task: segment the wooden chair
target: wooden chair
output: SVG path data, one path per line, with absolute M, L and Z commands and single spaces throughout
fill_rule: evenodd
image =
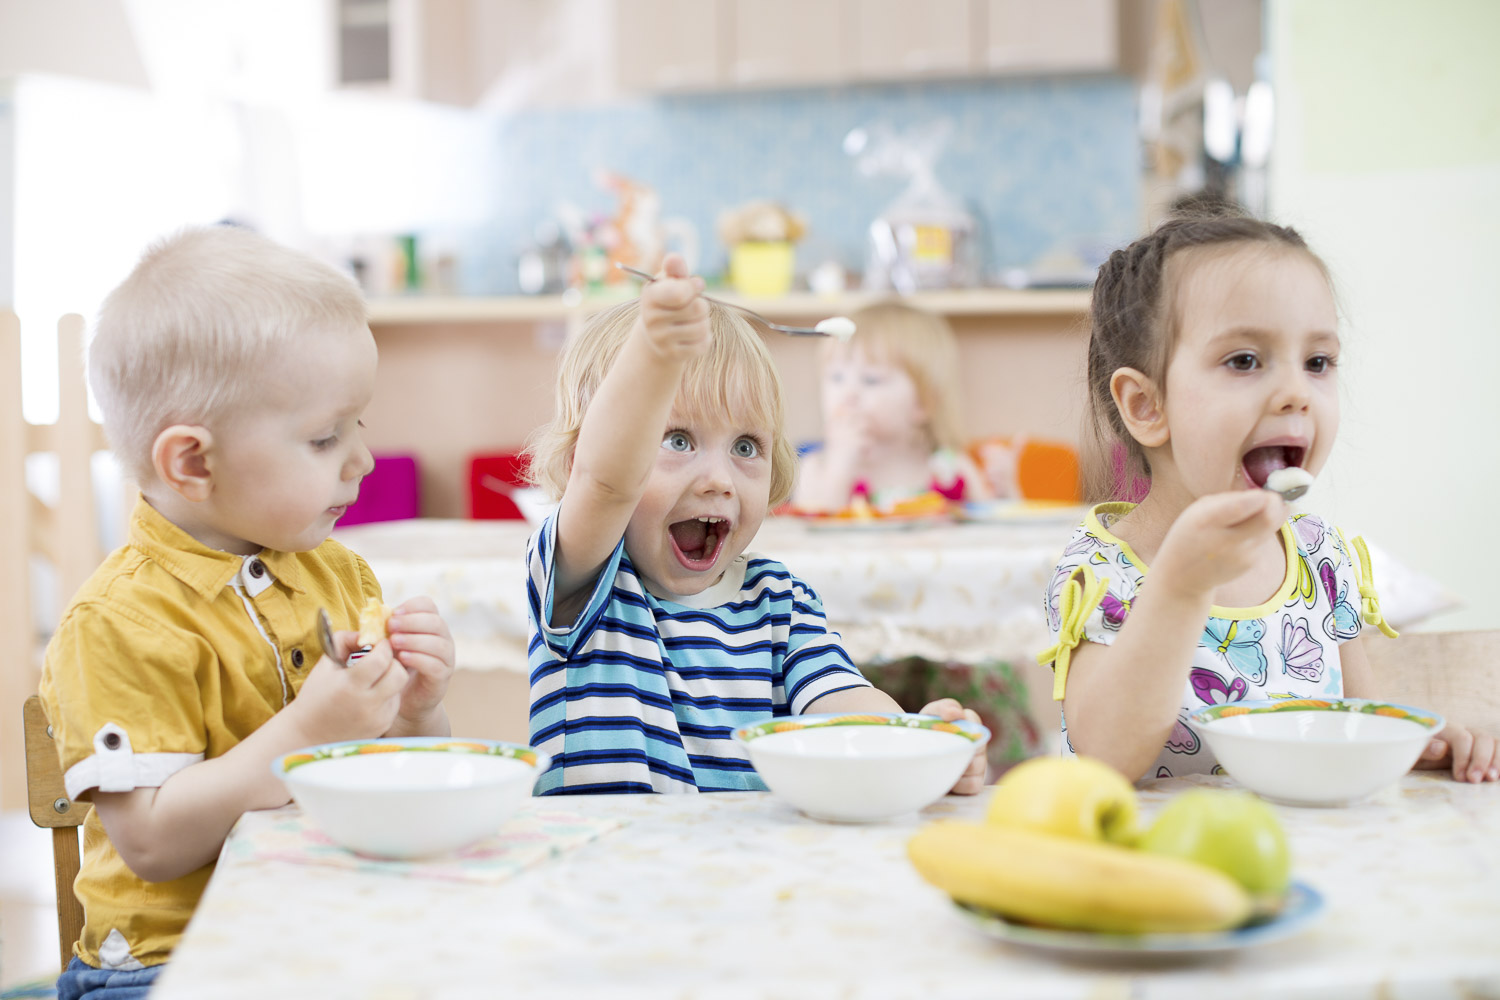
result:
M 1366 628 L 1364 645 L 1371 665 L 1375 691 L 1381 699 L 1435 711 L 1463 725 L 1500 735 L 1500 630 L 1448 632 L 1406 633 L 1394 640 Z
M 19 321 L 14 313 L 0 309 L 0 635 L 35 638 L 30 556 L 38 553 L 53 567 L 59 611 L 97 566 L 102 556 L 96 518 L 91 463 L 94 452 L 108 448 L 101 428 L 89 418 L 83 360 L 84 318 L 70 313 L 58 322 L 59 418 L 54 425 L 34 425 L 25 421 L 22 413 Z M 22 736 L 14 714 L 29 693 L 36 691 L 40 663 L 33 653 L 39 642 L 23 644 L 27 655 L 0 670 L 0 809 L 19 808 L 22 800 Z M 25 471 L 27 454 L 53 452 L 58 460 L 59 488 L 56 506 L 46 504 L 27 489 Z
M 77 828 L 83 823 L 91 807 L 88 803 L 75 802 L 68 797 L 49 726 L 37 694 L 25 699 L 23 710 L 27 788 L 30 815 L 35 825 L 52 830 L 56 901 L 61 965 L 64 969 L 72 957 L 74 943 L 80 938 L 84 922 L 84 909 L 74 893 L 73 885 L 80 869 L 80 848 Z

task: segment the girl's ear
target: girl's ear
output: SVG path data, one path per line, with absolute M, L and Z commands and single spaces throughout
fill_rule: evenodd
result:
M 1129 433 L 1144 448 L 1157 448 L 1167 443 L 1169 434 L 1163 402 L 1158 388 L 1154 381 L 1138 370 L 1131 368 L 1119 368 L 1112 374 L 1110 381 L 1111 395 Z
M 212 476 L 209 464 L 209 455 L 213 445 L 212 433 L 203 426 L 174 425 L 162 430 L 153 443 L 151 458 L 157 476 L 171 489 L 191 502 L 201 502 L 208 499 L 212 491 Z

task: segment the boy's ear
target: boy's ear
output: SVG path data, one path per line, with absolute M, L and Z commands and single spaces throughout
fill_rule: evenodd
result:
M 170 488 L 189 501 L 200 502 L 207 500 L 212 491 L 212 478 L 208 458 L 213 445 L 212 434 L 206 427 L 192 425 L 173 425 L 160 432 L 152 445 L 152 463 L 158 477 Z
M 1119 368 L 1112 374 L 1110 382 L 1111 395 L 1129 433 L 1142 447 L 1155 448 L 1166 444 L 1169 434 L 1166 417 L 1159 390 L 1154 381 L 1138 370 L 1131 368 Z

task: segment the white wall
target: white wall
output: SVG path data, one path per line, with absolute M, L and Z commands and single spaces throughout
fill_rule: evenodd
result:
M 1464 609 L 1433 619 L 1429 628 L 1500 628 L 1500 604 L 1489 520 L 1500 489 L 1500 282 L 1500 66 L 1491 49 L 1500 32 L 1500 3 L 1476 0 L 1273 0 L 1268 11 L 1279 119 L 1271 180 L 1272 214 L 1299 228 L 1332 268 L 1344 313 L 1344 419 L 1334 459 L 1311 501 L 1349 531 L 1363 533 L 1411 566 L 1435 577 L 1465 601 Z

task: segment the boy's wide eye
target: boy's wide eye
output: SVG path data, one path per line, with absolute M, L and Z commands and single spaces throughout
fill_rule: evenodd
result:
M 732 453 L 736 458 L 749 459 L 757 457 L 760 453 L 760 446 L 753 438 L 739 438 L 732 447 Z
M 691 441 L 685 433 L 680 431 L 671 431 L 664 436 L 661 447 L 667 450 L 679 452 L 686 452 L 691 450 Z
M 1251 352 L 1242 352 L 1231 356 L 1225 362 L 1227 366 L 1236 371 L 1251 371 L 1258 367 L 1258 358 Z

